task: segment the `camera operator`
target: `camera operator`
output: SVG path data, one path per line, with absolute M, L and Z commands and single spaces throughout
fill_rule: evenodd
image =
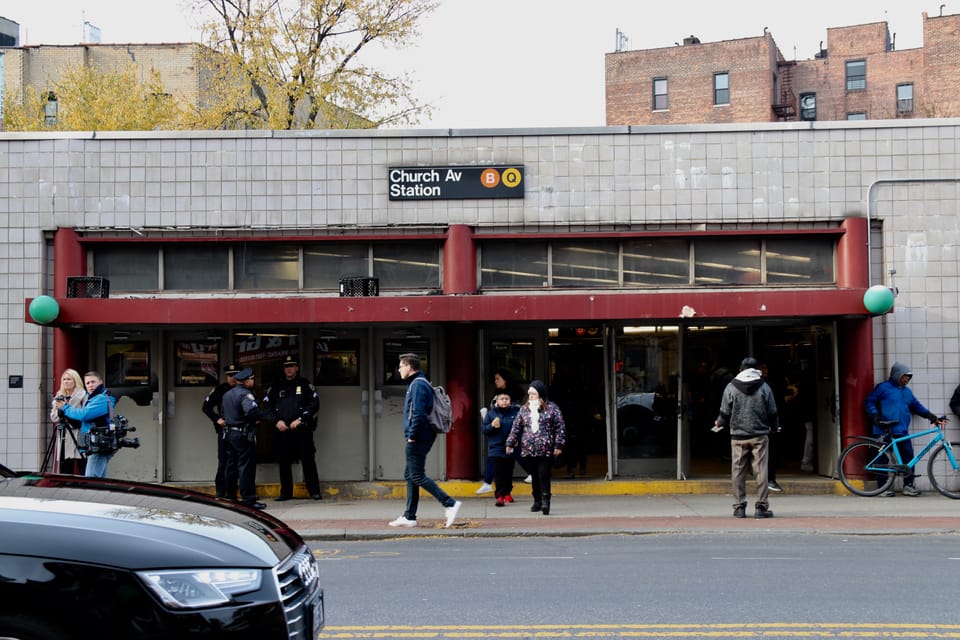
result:
M 77 420 L 81 422 L 80 435 L 80 449 L 87 455 L 87 462 L 85 476 L 90 477 L 106 477 L 107 467 L 116 450 L 91 452 L 84 450 L 83 444 L 84 436 L 89 436 L 92 427 L 105 428 L 109 426 L 110 418 L 113 411 L 114 399 L 106 393 L 101 377 L 96 371 L 90 371 L 84 374 L 84 384 L 87 394 L 81 407 L 72 406 L 63 401 L 54 400 L 54 405 L 62 416 L 68 420 Z
M 60 381 L 60 386 L 55 394 L 50 413 L 50 419 L 57 426 L 58 432 L 55 436 L 56 450 L 54 455 L 56 463 L 54 468 L 55 472 L 79 475 L 83 473 L 85 463 L 82 456 L 77 447 L 77 432 L 81 422 L 62 419 L 56 402 L 60 401 L 75 408 L 81 407 L 86 397 L 86 394 L 80 374 L 75 369 L 68 369 L 63 372 Z

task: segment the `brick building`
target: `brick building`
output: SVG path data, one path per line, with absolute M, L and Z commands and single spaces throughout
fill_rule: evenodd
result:
M 133 63 L 140 70 L 140 81 L 148 81 L 153 70 L 158 72 L 164 88 L 167 92 L 178 97 L 187 105 L 199 107 L 208 82 L 201 59 L 203 47 L 196 43 L 161 43 L 157 44 L 106 44 L 38 45 L 0 48 L 2 56 L 3 91 L 5 95 L 23 98 L 25 88 L 31 88 L 42 94 L 52 90 L 62 74 L 69 68 L 81 66 L 103 71 L 117 71 Z
M 674 47 L 610 53 L 605 56 L 607 125 L 652 125 L 694 123 L 732 123 L 807 120 L 841 120 L 946 117 L 960 116 L 960 98 L 953 89 L 960 84 L 960 15 L 929 16 L 923 12 L 923 47 L 897 51 L 886 22 L 828 28 L 826 45 L 809 60 L 785 60 L 771 33 L 755 37 L 706 43 L 691 35 Z

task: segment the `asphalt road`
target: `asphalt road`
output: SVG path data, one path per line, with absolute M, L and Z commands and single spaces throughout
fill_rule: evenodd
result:
M 957 610 L 960 545 L 954 535 L 894 535 L 882 536 L 753 532 L 634 535 L 630 536 L 478 538 L 425 537 L 349 542 L 314 541 L 326 594 L 328 625 L 320 637 L 357 638 L 597 638 L 666 637 L 676 638 L 921 637 L 960 638 Z

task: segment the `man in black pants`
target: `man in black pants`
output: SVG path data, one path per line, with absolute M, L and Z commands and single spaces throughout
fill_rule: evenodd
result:
M 298 458 L 301 462 L 304 482 L 311 499 L 322 500 L 315 460 L 315 446 L 313 436 L 315 425 L 314 417 L 319 407 L 319 400 L 313 385 L 299 374 L 299 363 L 295 358 L 289 357 L 283 361 L 284 379 L 271 387 L 264 398 L 264 419 L 274 424 L 278 432 L 277 438 L 280 484 L 280 494 L 276 501 L 284 501 L 293 498 L 292 462 Z
M 226 459 L 225 442 L 223 435 L 226 422 L 223 416 L 222 402 L 225 394 L 236 385 L 235 375 L 238 371 L 235 364 L 229 364 L 223 369 L 227 379 L 211 391 L 204 400 L 202 407 L 203 413 L 212 421 L 217 437 L 217 455 L 218 461 L 215 479 L 216 495 L 221 498 L 236 499 L 236 486 L 227 486 L 225 480 Z
M 267 506 L 256 498 L 256 461 L 255 457 L 257 420 L 260 416 L 260 410 L 252 391 L 255 379 L 252 369 L 246 368 L 237 373 L 234 377 L 237 383 L 223 398 L 223 416 L 226 423 L 224 430 L 226 460 L 225 481 L 228 487 L 233 486 L 239 480 L 240 496 L 242 504 L 258 509 L 263 509 Z

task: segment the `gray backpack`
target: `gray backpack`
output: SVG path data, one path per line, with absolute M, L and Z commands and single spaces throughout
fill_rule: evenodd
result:
M 428 417 L 428 421 L 434 432 L 438 434 L 445 434 L 450 432 L 453 428 L 451 400 L 442 386 L 433 386 L 424 378 L 417 378 L 417 380 L 422 380 L 432 388 L 434 398 L 433 407 Z

